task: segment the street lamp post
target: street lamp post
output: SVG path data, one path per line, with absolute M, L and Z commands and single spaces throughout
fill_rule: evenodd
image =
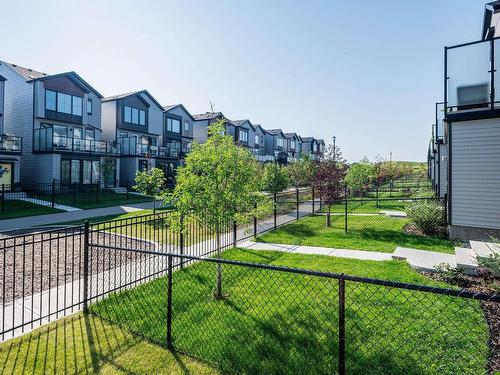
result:
M 335 162 L 336 156 L 336 136 L 333 136 L 333 159 Z

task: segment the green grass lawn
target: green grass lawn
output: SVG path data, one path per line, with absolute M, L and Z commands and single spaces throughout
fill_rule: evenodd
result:
M 211 363 L 216 363 L 223 371 L 251 374 L 318 374 L 335 373 L 337 367 L 338 339 L 338 281 L 333 279 L 228 265 L 223 265 L 223 288 L 227 298 L 217 301 L 213 296 L 216 268 L 214 263 L 198 263 L 173 274 L 173 311 L 172 334 L 175 348 Z M 346 283 L 346 345 L 348 374 L 431 374 L 484 373 L 487 355 L 488 330 L 479 305 L 476 301 L 352 282 Z M 164 277 L 127 291 L 116 294 L 91 307 L 92 313 L 161 345 L 166 343 L 167 299 L 167 283 Z M 406 263 L 394 261 L 378 262 L 275 252 L 232 249 L 224 253 L 224 258 L 281 266 L 298 267 L 431 285 L 436 283 L 411 270 Z
M 7 374 L 163 374 L 220 374 L 218 370 L 184 355 L 173 353 L 144 339 L 140 338 L 117 326 L 109 323 L 96 316 L 85 316 L 80 313 L 75 315 L 55 322 L 26 335 L 0 344 L 0 374 Z
M 403 227 L 408 221 L 407 219 L 382 216 L 348 216 L 348 234 L 344 230 L 344 216 L 332 216 L 332 227 L 328 228 L 325 225 L 326 219 L 324 215 L 316 215 L 304 218 L 297 222 L 293 222 L 258 237 L 257 240 L 263 242 L 315 246 L 337 248 L 365 250 L 384 252 L 392 252 L 399 246 L 446 253 L 454 253 L 454 244 L 448 240 L 436 237 L 414 235 L 403 232 Z
M 148 202 L 152 202 L 152 198 L 130 193 L 127 200 L 127 194 L 120 193 L 116 193 L 109 191 L 100 191 L 98 197 L 96 191 L 90 191 L 88 192 L 78 192 L 76 196 L 76 203 L 72 193 L 66 194 L 56 194 L 55 201 L 59 204 L 77 207 L 77 208 L 86 209 L 115 206 L 138 203 Z M 52 199 L 51 195 L 39 195 L 38 198 L 49 201 Z
M 7 219 L 27 216 L 47 214 L 60 212 L 64 212 L 63 211 L 50 207 L 43 206 L 33 203 L 25 201 L 15 200 L 6 200 L 4 204 L 5 204 L 4 212 L 0 212 L 0 219 Z

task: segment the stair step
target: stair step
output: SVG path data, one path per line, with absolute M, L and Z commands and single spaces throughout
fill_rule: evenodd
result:
M 496 251 L 496 253 L 500 253 L 500 249 L 499 245 L 494 244 L 480 241 L 470 241 L 471 246 L 473 251 L 479 256 L 483 257 L 487 257 L 494 254 Z
M 455 247 L 455 256 L 457 267 L 462 268 L 465 274 L 472 275 L 476 275 L 476 270 L 478 266 L 476 259 L 476 255 L 472 249 L 467 248 L 463 248 Z

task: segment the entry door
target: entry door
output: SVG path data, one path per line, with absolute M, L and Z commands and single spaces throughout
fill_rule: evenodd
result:
M 13 179 L 14 175 L 13 173 L 14 163 L 2 162 L 0 164 L 0 186 L 5 184 L 5 188 L 8 189 L 12 186 L 14 181 Z

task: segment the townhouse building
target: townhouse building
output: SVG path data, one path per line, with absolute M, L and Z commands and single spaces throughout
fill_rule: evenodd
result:
M 266 150 L 266 154 L 274 156 L 274 161 L 281 164 L 287 164 L 287 155 L 285 151 L 285 136 L 281 129 L 269 129 L 271 130 L 266 130 L 265 143 Z
M 22 149 L 22 138 L 14 135 L 5 133 L 4 118 L 5 120 L 5 86 L 6 78 L 0 75 L 0 185 L 2 189 L 11 190 L 15 184 L 19 183 L 20 179 L 20 160 Z
M 253 150 L 255 146 L 255 130 L 253 124 L 247 119 L 243 120 L 235 120 L 230 122 L 234 127 L 234 139 L 235 143 L 239 145 L 248 149 Z
M 102 135 L 104 140 L 117 144 L 119 152 L 119 164 L 117 176 L 117 186 L 126 186 L 133 183 L 137 172 L 155 167 L 160 154 L 165 154 L 166 150 L 160 146 L 163 126 L 163 108 L 147 90 L 143 90 L 102 98 Z
M 262 162 L 269 162 L 274 161 L 274 154 L 269 155 L 266 153 L 265 140 L 266 132 L 262 126 L 257 123 L 254 127 L 254 147 L 252 151 L 257 161 Z
M 0 73 L 5 79 L 5 90 L 3 122 L 4 132 L 22 137 L 22 149 L 20 175 L 20 181 L 35 183 L 47 183 L 56 180 L 66 183 L 90 184 L 100 182 L 101 163 L 104 157 L 116 158 L 118 151 L 116 145 L 101 140 L 101 94 L 75 72 L 60 73 L 51 75 L 10 63 L 0 62 Z
M 320 139 L 316 139 L 313 137 L 302 137 L 302 153 L 307 155 L 314 161 L 319 161 L 324 153 L 324 141 Z
M 194 137 L 194 129 L 195 119 L 185 107 L 181 104 L 164 106 L 163 131 L 161 143 L 165 150 L 165 154 L 161 152 L 155 165 L 164 171 L 168 184 L 172 186 L 175 182 L 176 169 L 182 164 L 185 157 L 190 150 Z
M 444 97 L 442 126 L 438 123 L 436 129 L 436 143 L 445 145 L 445 147 L 436 149 L 436 155 L 445 152 L 446 166 L 435 164 L 433 174 L 438 174 L 439 167 L 447 172 L 446 185 L 439 184 L 439 189 L 445 187 L 448 197 L 448 217 L 450 239 L 482 239 L 491 240 L 491 236 L 500 239 L 500 97 L 497 84 L 499 71 L 497 67 L 500 60 L 500 30 L 497 25 L 500 14 L 500 0 L 486 4 L 480 40 L 449 47 L 445 47 L 444 86 Z
M 222 112 L 206 112 L 206 113 L 194 115 L 193 116 L 195 120 L 193 127 L 193 136 L 196 141 L 200 143 L 204 143 L 208 137 L 208 127 L 214 123 L 221 120 L 225 122 L 224 123 L 226 134 L 234 135 L 234 127 L 229 119 L 224 116 Z
M 301 152 L 302 141 L 300 136 L 296 133 L 284 133 L 285 139 L 285 147 L 284 149 L 287 155 L 287 162 L 292 162 L 297 160 L 300 158 Z

